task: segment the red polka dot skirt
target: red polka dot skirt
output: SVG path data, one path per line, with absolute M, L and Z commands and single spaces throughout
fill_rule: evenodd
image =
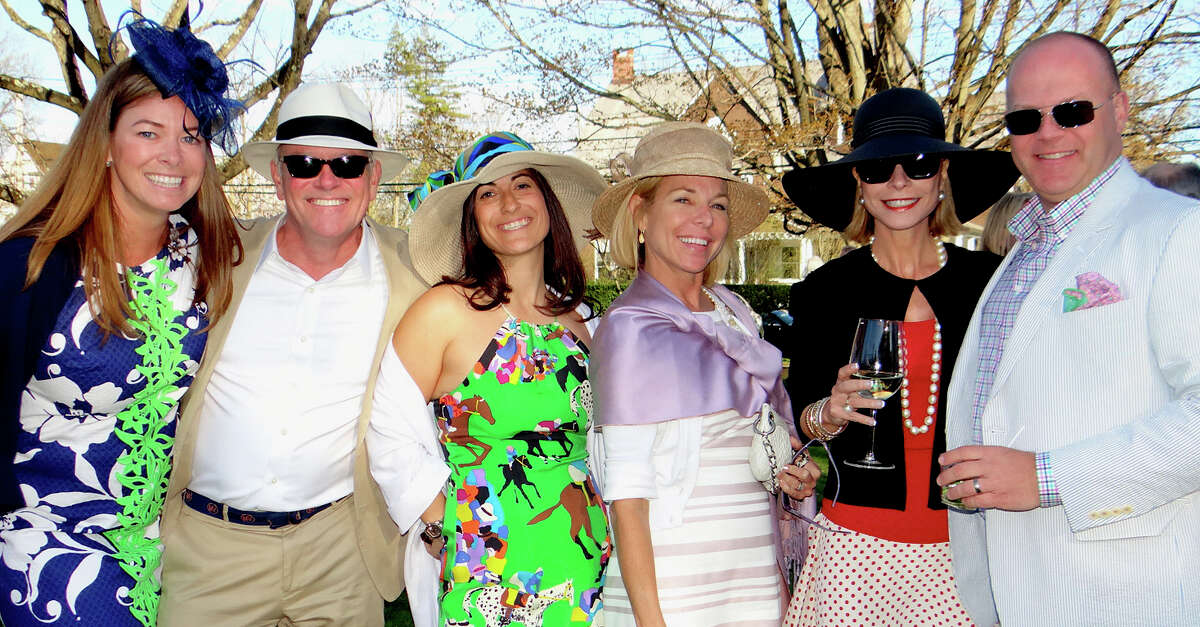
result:
M 783 623 L 786 627 L 805 626 L 841 626 L 854 627 L 877 626 L 968 626 L 973 624 L 959 601 L 951 571 L 949 543 L 921 544 L 894 542 L 855 532 L 847 534 L 835 533 L 809 526 L 809 552 Z M 831 529 L 849 531 L 819 514 L 816 520 Z

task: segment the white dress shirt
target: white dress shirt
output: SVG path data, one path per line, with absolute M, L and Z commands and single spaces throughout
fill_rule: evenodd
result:
M 195 458 L 189 489 L 238 509 L 261 511 L 291 511 L 322 505 L 349 495 L 353 490 L 353 454 L 356 444 L 356 427 L 388 299 L 387 273 L 370 227 L 366 227 L 357 252 L 342 266 L 316 281 L 280 255 L 273 235 L 263 250 L 212 374 L 198 418 Z

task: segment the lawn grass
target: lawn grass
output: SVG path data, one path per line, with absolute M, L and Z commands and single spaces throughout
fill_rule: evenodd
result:
M 384 613 L 385 627 L 414 627 L 414 623 L 410 612 L 406 590 L 399 598 L 392 602 L 386 603 Z

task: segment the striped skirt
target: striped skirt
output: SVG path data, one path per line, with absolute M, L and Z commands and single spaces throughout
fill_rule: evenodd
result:
M 715 627 L 723 625 L 778 627 L 782 619 L 782 584 L 777 562 L 769 495 L 750 474 L 748 458 L 753 436 L 751 420 L 730 411 L 694 419 L 703 420 L 698 480 L 685 508 L 682 526 L 651 531 L 659 598 L 666 624 L 671 627 Z M 636 625 L 619 566 L 620 540 L 619 536 L 608 569 L 604 593 L 604 627 L 622 627 Z

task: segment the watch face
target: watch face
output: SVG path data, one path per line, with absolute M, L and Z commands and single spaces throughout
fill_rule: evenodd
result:
M 427 543 L 431 543 L 439 539 L 442 534 L 442 525 L 440 521 L 436 521 L 427 523 L 421 534 L 422 539 Z

